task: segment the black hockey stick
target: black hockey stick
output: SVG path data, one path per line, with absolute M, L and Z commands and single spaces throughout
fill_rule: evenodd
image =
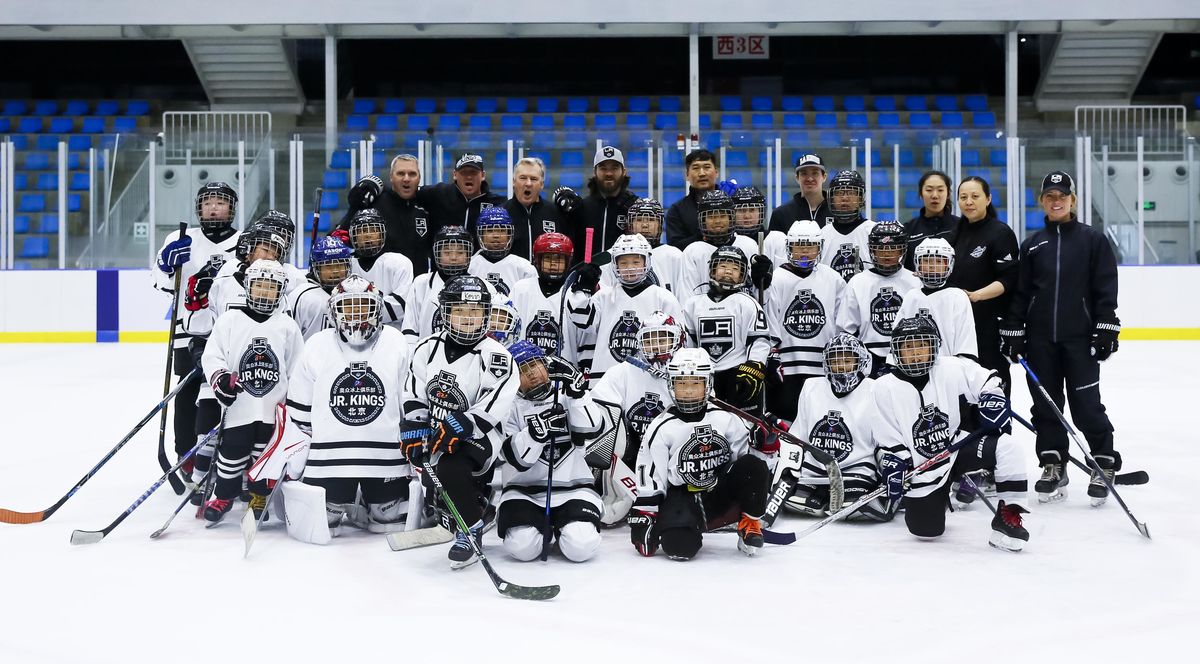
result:
M 1051 397 L 1023 356 L 1018 356 L 1019 362 L 1024 369 L 1048 407 L 1053 411 L 1081 452 L 1089 465 L 1100 468 L 1080 438 Z M 1113 481 L 1106 474 L 1101 472 L 1098 475 L 1140 534 L 1148 539 L 1151 538 L 1147 525 L 1137 520 L 1117 491 Z
M 128 508 L 106 527 L 97 531 L 73 530 L 70 539 L 71 545 L 93 544 L 101 541 L 119 525 L 177 471 L 216 433 L 216 427 L 207 434 L 194 446 L 172 467 L 133 502 Z
M 163 396 L 167 395 L 169 391 L 173 366 L 174 344 L 179 317 L 178 309 L 180 297 L 182 270 L 181 266 L 175 268 L 171 324 L 167 349 L 166 369 L 164 373 Z M 165 407 L 161 411 L 157 453 L 159 466 L 165 472 L 171 467 L 165 448 L 165 433 L 167 424 L 169 408 Z M 185 489 L 184 484 L 173 472 L 168 478 L 173 490 L 177 495 L 181 495 Z M 182 220 L 179 224 L 180 239 L 186 236 L 187 222 Z
M 471 533 L 468 526 L 455 506 L 429 461 L 427 460 L 422 463 L 424 469 L 434 486 L 436 493 L 453 517 L 458 529 L 466 536 L 465 538 L 487 572 L 497 590 L 503 595 L 514 599 L 537 600 L 547 600 L 556 597 L 560 591 L 559 585 L 540 586 L 522 586 L 510 583 L 501 578 L 496 572 Z
M 191 380 L 199 375 L 199 369 L 195 369 L 186 377 L 143 417 L 123 439 L 113 448 L 64 495 L 55 503 L 42 511 L 34 512 L 19 512 L 6 509 L 0 509 L 0 523 L 21 524 L 36 523 L 46 520 L 68 500 L 118 452 Z
M 323 190 L 320 186 L 315 189 L 314 211 L 311 224 L 310 243 L 310 250 L 316 245 L 321 209 L 321 202 Z
M 1126 473 L 1119 473 L 1114 476 L 1114 482 L 1118 485 L 1140 485 L 1148 483 L 1149 477 L 1147 471 L 1131 471 Z M 1036 435 L 1037 431 L 1031 423 L 1015 412 L 1011 412 L 1012 418 L 1016 420 Z M 1069 460 L 1081 470 L 1086 473 L 1090 474 L 1093 470 L 1088 465 L 1073 456 L 1068 455 Z

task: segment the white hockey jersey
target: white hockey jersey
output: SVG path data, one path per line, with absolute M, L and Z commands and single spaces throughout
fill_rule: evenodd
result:
M 181 292 L 179 302 L 181 308 L 189 279 L 211 260 L 221 266 L 226 263 L 236 263 L 234 253 L 240 234 L 235 230 L 231 236 L 218 243 L 213 242 L 205 236 L 200 228 L 189 228 L 185 233 L 192 241 L 189 260 L 179 267 Z M 178 232 L 167 234 L 159 251 L 151 262 L 151 270 L 156 288 L 168 294 L 174 294 L 174 275 L 167 275 L 157 268 L 157 259 L 168 244 L 179 238 Z M 182 310 L 176 325 L 174 344 L 174 348 L 187 348 L 191 334 L 185 329 Z
M 304 286 L 287 293 L 284 311 L 297 323 L 306 341 L 318 332 L 332 326 L 328 316 L 328 308 L 329 294 L 318 284 L 310 280 Z
M 242 390 L 225 412 L 224 425 L 229 428 L 257 422 L 274 425 L 276 406 L 284 401 L 288 390 L 288 377 L 297 364 L 304 345 L 304 340 L 295 322 L 280 310 L 267 317 L 244 309 L 233 309 L 221 315 L 212 329 L 201 362 L 211 395 L 211 381 L 216 374 L 223 371 L 236 374 Z
M 778 268 L 789 262 L 786 234 L 779 231 L 769 231 L 765 237 L 762 253 L 770 259 L 773 267 Z
M 507 436 L 501 451 L 505 463 L 502 468 L 503 492 L 499 501 L 501 505 L 509 500 L 526 500 L 544 506 L 549 464 L 554 463 L 551 507 L 558 507 L 570 500 L 583 500 L 594 505 L 598 513 L 602 510 L 601 499 L 594 487 L 595 479 L 592 470 L 586 462 L 585 442 L 605 432 L 605 422 L 597 407 L 560 395 L 560 401 L 567 410 L 567 429 L 550 432 L 553 438 L 551 443 L 538 442 L 529 431 L 530 422 L 536 419 L 536 414 L 551 409 L 555 400 L 553 394 L 537 402 L 518 397 L 508 413 L 504 426 Z
M 879 481 L 875 456 L 876 447 L 874 424 L 878 417 L 874 394 L 875 380 L 866 377 L 849 395 L 839 398 L 833 392 L 826 377 L 820 376 L 806 381 L 799 397 L 796 417 L 790 430 L 795 435 L 830 454 L 837 462 L 844 477 L 857 477 L 871 483 Z M 813 462 L 810 455 L 805 455 L 801 471 L 801 478 L 827 478 L 825 466 Z
M 957 357 L 938 357 L 928 376 L 928 380 L 920 390 L 912 383 L 894 374 L 887 374 L 875 381 L 874 395 L 878 416 L 875 420 L 874 435 L 878 446 L 897 456 L 911 461 L 910 467 L 914 468 L 946 449 L 966 433 L 960 431 L 960 398 L 977 405 L 982 394 L 1003 396 L 1000 380 L 997 374 L 981 367 L 971 360 Z M 946 482 L 957 452 L 913 478 L 908 493 L 911 497 L 924 497 Z
M 709 282 L 709 260 L 718 247 L 702 240 L 698 240 L 688 245 L 683 251 L 682 265 L 680 269 L 681 286 L 675 293 L 682 304 L 692 297 L 704 294 L 707 290 Z M 759 252 L 756 241 L 741 235 L 735 235 L 731 244 L 742 250 L 749 262 Z
M 583 399 L 603 408 L 607 425 L 617 427 L 616 453 L 620 456 L 633 456 L 626 451 L 639 448 L 652 421 L 671 406 L 672 402 L 666 378 L 655 375 L 632 364 L 623 362 L 609 369 L 599 380 L 592 381 L 589 391 Z
M 590 357 L 590 379 L 595 380 L 603 376 L 605 372 L 638 350 L 638 333 L 644 320 L 652 313 L 659 310 L 678 319 L 683 315 L 678 300 L 664 288 L 646 283 L 634 288 L 602 288 L 589 298 L 582 291 L 568 293 L 568 311 L 574 324 L 579 331 L 581 357 L 585 362 Z
M 841 275 L 846 281 L 869 266 L 863 264 L 871 261 L 868 246 L 868 237 L 876 222 L 867 219 L 857 226 L 848 234 L 844 234 L 837 230 L 834 223 L 825 224 L 820 230 L 825 242 L 821 262 L 831 267 Z
M 535 344 L 547 355 L 557 355 L 576 364 L 579 360 L 579 347 L 578 340 L 580 331 L 568 321 L 561 329 L 559 325 L 561 294 L 561 290 L 548 296 L 543 292 L 538 279 L 523 279 L 515 285 L 509 297 L 521 320 L 522 327 L 520 338 Z M 567 314 L 565 308 L 560 314 L 565 318 Z
M 420 422 L 442 421 L 448 411 L 466 412 L 474 422 L 476 438 L 487 438 L 494 459 L 506 435 L 503 429 L 503 423 L 514 406 L 519 383 L 511 355 L 503 345 L 490 338 L 485 338 L 461 355 L 451 355 L 445 331 L 423 338 L 413 351 L 411 367 L 403 392 L 405 419 Z
M 386 252 L 377 256 L 370 264 L 370 269 L 365 269 L 359 258 L 353 258 L 351 262 L 351 274 L 362 276 L 372 282 L 384 297 L 386 311 L 384 317 L 385 323 L 394 323 L 398 326 L 403 319 L 409 296 L 414 284 L 413 267 L 409 258 L 397 252 Z
M 652 249 L 650 264 L 651 270 L 649 277 L 654 284 L 665 288 L 680 299 L 682 280 L 683 252 L 675 246 L 667 244 L 661 244 Z M 601 285 L 606 288 L 614 288 L 620 284 L 615 272 L 615 263 L 611 261 L 601 266 Z
M 369 348 L 355 349 L 340 341 L 335 330 L 321 330 L 308 341 L 289 382 L 287 398 L 289 416 L 300 426 L 311 426 L 311 443 L 305 470 L 305 478 L 388 478 L 408 476 L 410 470 L 402 452 L 399 437 L 402 414 L 402 392 L 410 361 L 408 345 L 398 330 L 383 326 Z
M 438 297 L 446 283 L 437 272 L 433 271 L 418 276 L 414 282 L 403 311 L 402 330 L 411 345 L 415 346 L 418 341 L 442 329 L 440 308 Z M 485 281 L 494 302 L 501 297 L 491 283 Z M 389 299 L 385 298 L 385 306 Z
M 635 472 L 639 485 L 636 503 L 639 509 L 657 513 L 658 506 L 669 486 L 687 486 L 695 491 L 706 491 L 715 487 L 724 473 L 738 459 L 750 453 L 750 432 L 745 422 L 736 416 L 708 405 L 702 418 L 695 421 L 684 421 L 671 411 L 661 414 L 651 424 L 646 435 L 646 441 Z
M 856 335 L 871 353 L 879 357 L 884 357 L 888 354 L 892 328 L 903 303 L 903 294 L 920 287 L 920 282 L 908 269 L 900 268 L 897 272 L 886 276 L 870 270 L 859 273 L 849 280 L 844 293 L 843 305 L 838 310 L 837 329 Z
M 911 317 L 923 313 L 928 314 L 938 330 L 941 341 L 939 355 L 965 355 L 977 360 L 979 353 L 973 312 L 969 298 L 964 290 L 952 287 L 945 287 L 934 291 L 919 288 L 908 291 L 904 296 L 904 301 L 895 320 Z
M 507 297 L 517 283 L 524 279 L 537 276 L 536 270 L 529 261 L 517 255 L 509 254 L 497 261 L 493 261 L 477 252 L 472 258 L 469 264 L 468 273 L 479 278 L 492 285 L 497 292 Z
M 764 313 L 756 300 L 744 291 L 733 293 L 715 302 L 707 293 L 692 298 L 685 304 L 683 320 L 688 334 L 694 345 L 707 351 L 714 364 L 714 371 L 722 371 L 735 368 L 740 364 L 749 360 L 766 363 L 770 350 L 777 343 L 771 332 Z
M 765 293 L 763 307 L 772 334 L 778 341 L 782 374 L 786 376 L 799 375 L 822 375 L 823 347 L 837 332 L 837 312 L 842 305 L 846 284 L 833 269 L 823 264 L 817 264 L 805 278 L 788 268 L 777 268 L 773 273 L 772 283 Z

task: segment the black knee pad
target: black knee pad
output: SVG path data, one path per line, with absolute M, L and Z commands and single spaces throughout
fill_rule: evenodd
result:
M 695 557 L 702 545 L 702 536 L 698 531 L 688 528 L 670 528 L 660 532 L 660 546 L 664 553 L 671 558 L 688 559 Z

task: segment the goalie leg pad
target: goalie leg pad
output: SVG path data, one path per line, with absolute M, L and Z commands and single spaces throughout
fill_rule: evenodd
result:
M 283 483 L 282 491 L 286 515 L 286 523 L 289 536 L 300 541 L 315 544 L 327 544 L 332 540 L 326 515 L 326 497 L 324 488 L 303 482 L 288 481 Z

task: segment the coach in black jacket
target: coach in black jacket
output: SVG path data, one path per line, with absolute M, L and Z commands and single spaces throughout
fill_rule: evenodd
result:
M 832 215 L 827 198 L 824 193 L 824 186 L 827 179 L 827 171 L 820 156 L 813 154 L 805 154 L 797 159 L 795 166 L 795 178 L 800 189 L 791 200 L 774 209 L 770 215 L 769 230 L 786 234 L 794 222 L 800 220 L 814 220 L 821 228 L 832 221 Z
M 1046 216 L 1046 227 L 1025 239 L 1020 248 L 1018 279 L 1008 316 L 1000 331 L 1004 354 L 1014 362 L 1023 355 L 1059 408 L 1063 409 L 1065 383 L 1072 419 L 1088 442 L 1091 452 L 1107 475 L 1120 469 L 1120 455 L 1113 450 L 1113 429 L 1100 399 L 1099 364 L 1117 350 L 1120 322 L 1116 316 L 1118 275 L 1116 260 L 1109 241 L 1098 231 L 1079 222 L 1074 212 L 1076 201 L 1073 181 L 1067 173 L 1055 170 L 1044 178 L 1039 200 Z M 1045 405 L 1033 382 L 1028 380 L 1033 402 L 1032 421 L 1038 432 L 1036 447 L 1044 473 L 1036 488 L 1043 500 L 1058 499 L 1052 495 L 1061 485 L 1068 454 L 1068 438 L 1065 428 Z M 1095 499 L 1104 485 L 1094 477 L 1088 493 Z
M 429 213 L 415 201 L 420 181 L 420 175 L 416 156 L 409 154 L 400 154 L 393 159 L 390 166 L 390 189 L 382 188 L 380 179 L 373 175 L 364 177 L 348 191 L 348 212 L 339 223 L 337 229 L 348 231 L 350 221 L 357 212 L 367 208 L 374 208 L 384 220 L 386 231 L 384 251 L 401 253 L 412 261 L 414 276 L 425 273 L 430 269 L 431 245 L 434 234 L 431 230 Z
M 503 205 L 505 198 L 490 192 L 482 157 L 474 154 L 464 154 L 457 160 L 453 174 L 453 182 L 423 186 L 417 191 L 416 201 L 430 212 L 431 227 L 430 238 L 443 226 L 452 225 L 465 226 L 471 236 L 475 237 L 475 222 L 483 208 Z
M 573 236 L 573 229 L 563 221 L 559 208 L 541 197 L 545 179 L 545 166 L 541 159 L 534 157 L 526 157 L 519 160 L 514 168 L 513 179 L 514 196 L 506 201 L 503 206 L 508 212 L 514 224 L 514 233 L 511 253 L 532 261 L 532 246 L 539 236 L 545 233 L 556 232 Z

